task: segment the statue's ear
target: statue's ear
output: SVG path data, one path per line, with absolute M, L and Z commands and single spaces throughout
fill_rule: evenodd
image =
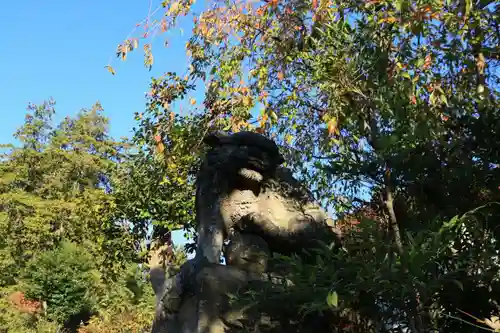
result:
M 228 134 L 224 132 L 220 131 L 216 131 L 218 132 L 212 132 L 206 135 L 203 140 L 204 143 L 211 147 L 214 147 L 220 145 L 223 139 L 228 137 Z

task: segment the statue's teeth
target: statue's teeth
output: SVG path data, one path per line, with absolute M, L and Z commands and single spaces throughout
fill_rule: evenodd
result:
M 263 180 L 263 176 L 258 172 L 247 168 L 243 168 L 238 171 L 239 175 L 247 179 L 259 182 Z

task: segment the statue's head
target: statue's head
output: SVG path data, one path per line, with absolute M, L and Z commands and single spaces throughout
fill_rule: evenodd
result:
M 273 175 L 277 167 L 285 161 L 274 141 L 260 134 L 254 132 L 245 131 L 232 134 L 228 134 L 224 132 L 213 132 L 204 137 L 204 143 L 208 145 L 210 149 L 207 155 L 211 163 L 218 168 L 220 172 L 225 172 L 228 178 L 238 177 L 243 180 L 260 183 L 269 176 Z

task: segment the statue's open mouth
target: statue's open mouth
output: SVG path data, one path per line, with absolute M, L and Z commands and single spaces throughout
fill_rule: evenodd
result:
M 242 168 L 238 170 L 238 175 L 242 177 L 246 180 L 253 181 L 251 182 L 256 182 L 260 183 L 263 179 L 263 174 L 258 171 L 248 168 Z
M 263 162 L 261 159 L 252 156 L 247 159 L 245 164 L 238 170 L 238 175 L 244 179 L 251 182 L 255 182 L 259 183 L 263 181 L 264 177 L 265 170 L 269 167 L 268 163 Z

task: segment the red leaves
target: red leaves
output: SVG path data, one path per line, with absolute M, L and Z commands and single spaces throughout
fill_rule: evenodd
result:
M 276 8 L 278 6 L 279 0 L 270 0 L 269 3 L 273 8 Z
M 9 297 L 9 301 L 18 309 L 22 312 L 33 313 L 41 312 L 42 308 L 42 306 L 41 302 L 33 300 L 26 299 L 23 293 L 19 291 L 12 293 Z

